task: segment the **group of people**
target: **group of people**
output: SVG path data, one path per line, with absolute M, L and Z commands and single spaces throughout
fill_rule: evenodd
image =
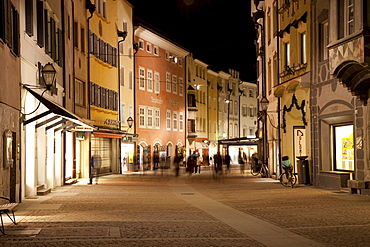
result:
M 186 170 L 189 174 L 190 175 L 193 173 L 200 173 L 201 171 L 201 167 L 203 164 L 203 156 L 198 153 L 200 152 L 194 151 L 188 158 L 186 165 Z

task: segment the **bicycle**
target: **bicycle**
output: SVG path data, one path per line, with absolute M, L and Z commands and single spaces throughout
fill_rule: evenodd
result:
M 254 176 L 256 176 L 260 174 L 262 178 L 266 178 L 270 177 L 269 174 L 269 172 L 267 164 L 264 164 L 252 161 L 251 166 L 251 174 Z
M 297 181 L 297 177 L 296 176 L 294 172 L 293 174 L 292 168 L 284 168 L 284 172 L 280 175 L 279 179 L 281 184 L 286 187 L 290 187 L 293 188 Z

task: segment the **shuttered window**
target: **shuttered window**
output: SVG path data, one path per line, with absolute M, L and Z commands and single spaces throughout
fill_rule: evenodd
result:
M 43 1 L 39 1 L 39 0 L 37 2 L 37 39 L 37 43 L 40 47 L 44 47 L 44 10 Z
M 25 16 L 26 28 L 26 32 L 29 36 L 33 36 L 33 0 L 25 0 Z
M 5 41 L 5 7 L 4 2 L 5 2 L 4 0 L 0 0 L 0 39 L 4 41 Z
M 58 29 L 58 62 L 59 66 L 62 66 L 64 61 L 64 56 L 63 58 L 64 50 L 64 45 L 62 31 L 61 29 Z
M 57 50 L 56 33 L 56 25 L 55 21 L 51 18 L 50 19 L 50 44 L 51 56 L 55 62 L 56 60 L 57 62 Z

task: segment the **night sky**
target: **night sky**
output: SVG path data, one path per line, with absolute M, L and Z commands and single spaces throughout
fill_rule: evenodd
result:
M 227 72 L 229 67 L 240 71 L 240 76 L 243 81 L 254 81 L 256 77 L 253 67 L 256 58 L 253 39 L 254 35 L 254 26 L 250 16 L 250 1 L 246 0 L 169 0 L 151 1 L 145 0 L 129 0 L 134 6 L 134 16 L 138 17 L 172 37 L 180 44 L 191 51 L 195 57 L 210 65 L 210 69 L 217 71 L 222 70 Z

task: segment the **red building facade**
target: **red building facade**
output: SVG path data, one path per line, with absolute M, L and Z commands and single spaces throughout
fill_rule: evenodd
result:
M 137 46 L 137 51 L 135 54 L 135 114 L 135 131 L 138 136 L 137 147 L 137 170 L 150 170 L 160 168 L 170 168 L 175 156 L 185 151 L 186 118 L 185 101 L 186 97 L 185 78 L 185 57 L 189 52 L 159 33 L 139 24 L 135 27 L 135 32 L 134 41 Z

